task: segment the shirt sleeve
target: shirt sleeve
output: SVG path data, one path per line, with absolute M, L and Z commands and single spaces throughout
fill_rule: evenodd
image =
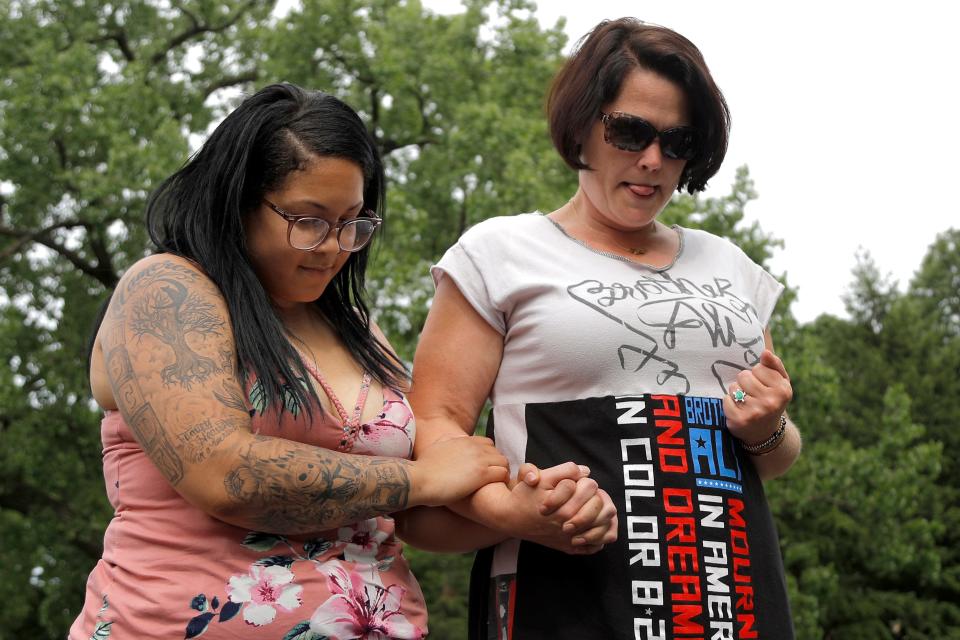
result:
M 757 284 L 754 295 L 754 300 L 756 307 L 758 320 L 763 327 L 767 328 L 777 302 L 785 288 L 783 284 L 778 281 L 768 272 L 758 265 L 753 264 L 758 273 Z
M 449 248 L 439 262 L 430 269 L 435 285 L 438 285 L 443 277 L 450 277 L 467 300 L 483 319 L 502 335 L 506 335 L 506 317 L 502 302 L 493 290 L 497 286 L 493 276 L 496 268 L 489 259 L 489 252 L 470 251 L 471 239 L 475 234 L 476 226 L 455 244 Z

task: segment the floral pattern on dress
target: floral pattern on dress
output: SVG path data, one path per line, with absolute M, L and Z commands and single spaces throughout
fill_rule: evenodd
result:
M 260 626 L 271 623 L 277 615 L 277 608 L 288 612 L 301 606 L 302 586 L 293 583 L 294 575 L 287 567 L 275 565 L 266 567 L 253 565 L 248 575 L 232 576 L 226 589 L 231 602 L 243 604 L 243 619 L 249 624 Z
M 96 617 L 97 623 L 90 637 L 90 640 L 106 640 L 111 636 L 113 621 L 106 621 L 104 617 L 109 608 L 109 603 L 107 595 L 103 593 L 102 598 L 102 604 Z
M 247 533 L 242 542 L 244 547 L 267 555 L 254 561 L 247 574 L 231 576 L 226 585 L 227 598 L 221 609 L 219 597 L 201 593 L 191 598 L 190 607 L 197 614 L 188 622 L 184 636 L 186 640 L 201 635 L 212 622 L 228 622 L 242 610 L 242 618 L 248 624 L 259 627 L 273 623 L 279 614 L 294 611 L 303 604 L 303 587 L 295 582 L 294 565 L 304 562 L 312 563 L 318 571 L 327 576 L 328 587 L 333 595 L 314 611 L 313 616 L 294 625 L 284 637 L 305 640 L 327 637 L 331 640 L 341 638 L 388 639 L 423 638 L 423 631 L 408 621 L 399 611 L 406 589 L 398 583 L 384 588 L 379 574 L 389 570 L 397 557 L 388 552 L 394 544 L 387 530 L 382 529 L 377 517 L 339 528 L 336 541 L 317 538 L 304 542 L 301 549 L 285 536 L 253 531 Z M 354 564 L 363 574 L 346 568 L 340 561 Z
M 345 544 L 343 548 L 343 556 L 345 560 L 356 563 L 371 564 L 377 563 L 377 556 L 380 551 L 381 544 L 389 537 L 387 532 L 380 529 L 376 517 L 338 529 L 338 540 Z
M 395 399 L 387 397 L 384 403 L 383 411 L 372 420 L 359 425 L 356 442 L 352 451 L 360 453 L 367 452 L 396 457 L 411 458 L 413 450 L 413 441 L 415 430 L 413 415 L 408 405 L 401 399 Z
M 423 630 L 408 621 L 400 611 L 400 606 L 407 589 L 397 584 L 386 587 L 366 579 L 362 574 L 348 570 L 337 561 L 331 561 L 322 570 L 327 576 L 330 590 L 333 596 L 316 609 L 310 620 L 310 630 L 331 640 L 391 640 L 416 640 L 424 637 Z

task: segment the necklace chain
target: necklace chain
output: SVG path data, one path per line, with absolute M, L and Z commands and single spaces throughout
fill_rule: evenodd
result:
M 647 253 L 647 249 L 643 247 L 629 247 L 620 243 L 615 240 L 611 239 L 611 242 L 621 249 L 635 256 L 643 255 Z M 582 218 L 582 214 L 580 213 L 578 204 L 576 200 L 576 195 L 570 201 L 578 217 Z M 653 232 L 656 233 L 656 222 L 653 222 Z

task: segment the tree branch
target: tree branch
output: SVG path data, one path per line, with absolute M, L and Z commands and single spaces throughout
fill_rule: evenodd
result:
M 107 278 L 117 282 L 119 278 L 113 266 L 112 256 L 107 249 L 101 233 L 88 233 L 91 248 L 97 260 L 97 269 L 107 274 Z
M 111 265 L 98 264 L 92 265 L 85 261 L 81 255 L 56 242 L 50 234 L 56 229 L 65 228 L 83 227 L 90 230 L 92 225 L 86 222 L 74 220 L 60 222 L 35 232 L 30 232 L 0 225 L 0 235 L 19 239 L 15 243 L 0 253 L 0 260 L 7 259 L 26 245 L 32 242 L 38 243 L 51 249 L 70 262 L 82 272 L 92 277 L 108 288 L 114 288 L 118 280 Z
M 111 41 L 115 42 L 124 58 L 129 62 L 133 62 L 136 58 L 135 54 L 131 48 L 125 31 L 117 27 L 117 30 L 103 35 L 97 38 L 86 40 L 90 44 L 97 44 Z
M 421 117 L 421 133 L 425 135 L 429 133 L 431 128 L 431 124 L 426 113 L 426 99 L 419 91 L 411 90 L 418 105 Z
M 426 113 L 426 99 L 418 92 L 411 89 L 410 92 L 414 97 L 418 104 L 421 117 L 421 137 L 409 140 L 399 140 L 392 138 L 388 138 L 379 140 L 381 154 L 385 156 L 394 151 L 408 146 L 415 145 L 421 148 L 430 144 L 436 144 L 437 140 L 431 135 L 431 124 Z
M 201 24 L 199 20 L 191 11 L 186 8 L 182 2 L 177 1 L 173 3 L 175 7 L 181 11 L 191 22 L 195 28 L 199 28 Z
M 259 71 L 255 68 L 248 71 L 222 77 L 217 80 L 206 85 L 202 91 L 203 98 L 206 98 L 217 90 L 243 83 L 256 81 L 259 77 Z
M 36 241 L 41 236 L 61 228 L 67 229 L 79 226 L 87 226 L 87 224 L 77 220 L 69 220 L 60 222 L 34 232 L 26 231 L 5 226 L 0 225 L 0 236 L 4 236 L 19 239 L 14 245 L 8 246 L 0 255 L 0 261 L 8 258 L 17 252 L 19 248 L 25 245 Z
M 0 254 L 0 264 L 17 253 L 27 245 L 31 244 L 35 240 L 30 236 L 21 236 L 18 240 L 7 246 Z M 0 233 L 2 233 L 3 229 L 0 229 Z
M 66 146 L 62 139 L 58 137 L 55 137 L 51 140 L 56 150 L 61 167 L 64 171 L 68 169 L 68 159 Z
M 355 76 L 361 83 L 371 86 L 376 85 L 376 78 L 367 71 L 367 74 L 358 69 Z M 345 71 L 349 70 L 351 65 L 344 55 L 331 48 L 327 50 L 333 58 L 343 66 Z
M 155 54 L 151 59 L 152 64 L 159 64 L 169 52 L 195 37 L 207 33 L 218 33 L 226 30 L 235 24 L 245 13 L 256 5 L 257 0 L 250 0 L 240 7 L 233 15 L 229 16 L 225 22 L 219 25 L 210 25 L 199 22 L 193 14 L 184 11 L 182 7 L 178 6 L 192 22 L 192 26 L 186 29 L 169 40 L 164 48 Z

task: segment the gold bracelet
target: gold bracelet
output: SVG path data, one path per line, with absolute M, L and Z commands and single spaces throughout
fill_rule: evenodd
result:
M 772 452 L 780 446 L 785 438 L 787 422 L 785 414 L 781 414 L 777 430 L 767 439 L 757 444 L 751 445 L 741 442 L 741 446 L 745 451 L 751 455 L 758 456 L 765 455 Z

